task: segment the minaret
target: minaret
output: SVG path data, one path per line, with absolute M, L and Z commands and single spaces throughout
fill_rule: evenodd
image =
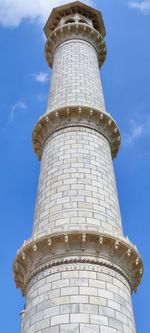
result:
M 24 242 L 16 257 L 14 264 L 14 274 L 17 287 L 21 288 L 22 292 L 26 299 L 25 309 L 22 313 L 21 333 L 136 333 L 131 295 L 137 288 L 143 273 L 143 266 L 141 258 L 136 248 L 123 233 L 112 160 L 117 155 L 120 144 L 120 134 L 116 122 L 106 110 L 100 78 L 99 69 L 106 59 L 105 29 L 101 13 L 94 9 L 76 0 L 72 3 L 53 9 L 44 29 L 47 39 L 45 53 L 48 63 L 52 70 L 52 76 L 47 111 L 38 121 L 33 131 L 33 147 L 36 154 L 41 161 L 41 165 L 32 235 L 30 239 Z

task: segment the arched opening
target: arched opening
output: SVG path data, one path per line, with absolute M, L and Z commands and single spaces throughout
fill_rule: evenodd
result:
M 64 24 L 75 23 L 75 20 L 72 18 L 68 19 L 64 22 Z
M 82 19 L 80 19 L 79 22 L 80 23 L 88 24 L 86 20 Z

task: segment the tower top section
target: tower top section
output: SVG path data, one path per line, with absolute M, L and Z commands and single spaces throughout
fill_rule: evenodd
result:
M 84 4 L 78 1 L 54 8 L 52 11 L 44 28 L 45 36 L 46 34 L 47 40 L 45 50 L 45 55 L 48 63 L 50 67 L 53 67 L 53 56 L 56 49 L 59 45 L 66 41 L 73 39 L 78 39 L 83 40 L 91 44 L 95 48 L 98 57 L 99 67 L 101 67 L 105 60 L 107 52 L 106 45 L 104 39 L 106 32 L 101 13 L 95 9 Z
M 101 12 L 79 1 L 75 1 L 75 2 L 70 3 L 54 8 L 51 13 L 44 28 L 44 31 L 47 38 L 49 37 L 49 34 L 53 32 L 57 27 L 62 25 L 66 23 L 77 22 L 84 23 L 88 24 L 92 26 L 104 37 L 105 37 L 106 33 L 104 24 Z

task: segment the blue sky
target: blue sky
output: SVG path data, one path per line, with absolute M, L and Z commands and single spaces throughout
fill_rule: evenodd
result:
M 39 170 L 39 164 L 32 150 L 31 141 L 31 135 L 33 127 L 40 115 L 44 113 L 46 109 L 49 85 L 50 71 L 44 57 L 44 37 L 42 29 L 51 9 L 64 2 L 56 0 L 0 0 L 0 69 L 1 77 L 0 84 L 1 164 L 0 183 L 1 223 L 0 246 L 1 250 L 0 269 L 0 297 L 1 317 L 0 324 L 2 333 L 20 333 L 19 311 L 23 308 L 24 301 L 19 290 L 15 289 L 12 271 L 12 263 L 17 251 L 24 239 L 30 238 L 32 225 Z M 142 284 L 139 288 L 138 293 L 133 296 L 134 309 L 137 329 L 137 333 L 150 332 L 149 310 L 148 306 L 150 297 L 149 281 L 150 275 L 149 252 L 149 238 L 150 228 L 149 224 L 150 210 L 150 178 L 149 174 L 150 166 L 150 66 L 150 0 L 145 1 L 117 0 L 95 0 L 94 5 L 102 12 L 107 32 L 106 40 L 108 51 L 107 59 L 101 71 L 102 79 L 107 110 L 116 120 L 120 128 L 122 136 L 122 145 L 118 156 L 114 163 L 125 235 L 129 236 L 133 243 L 137 245 L 145 263 L 145 271 Z M 92 4 L 93 0 L 87 2 Z

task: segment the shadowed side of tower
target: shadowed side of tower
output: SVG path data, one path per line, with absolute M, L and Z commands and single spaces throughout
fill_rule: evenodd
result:
M 51 84 L 46 113 L 40 118 L 33 131 L 33 148 L 41 163 L 32 237 L 26 241 L 18 252 L 14 265 L 14 272 L 16 284 L 22 291 L 26 298 L 26 303 L 22 318 L 21 333 L 135 333 L 134 317 L 132 308 L 131 293 L 136 290 L 143 272 L 143 266 L 141 258 L 136 248 L 123 234 L 118 198 L 112 160 L 117 154 L 120 144 L 120 134 L 116 123 L 110 115 L 106 112 L 99 70 L 106 57 L 105 29 L 101 13 L 84 4 L 77 1 L 72 3 L 53 9 L 44 29 L 47 39 L 45 53 L 48 63 L 52 70 Z

